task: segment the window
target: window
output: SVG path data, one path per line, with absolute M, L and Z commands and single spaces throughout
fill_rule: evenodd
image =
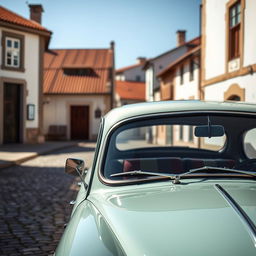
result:
M 189 134 L 188 138 L 189 142 L 193 142 L 194 138 L 194 127 L 193 126 L 189 126 Z
M 140 82 L 141 80 L 141 79 L 140 75 L 136 75 L 136 81 Z
M 180 84 L 182 85 L 184 82 L 184 68 L 183 64 L 180 68 Z
M 229 8 L 229 60 L 231 60 L 239 57 L 240 55 L 240 33 L 241 13 L 241 4 L 239 0 L 238 2 L 237 2 Z
M 244 151 L 247 157 L 251 159 L 256 158 L 256 139 L 255 141 L 256 135 L 256 128 L 253 128 L 245 133 L 243 144 L 244 148 Z
M 179 127 L 179 140 L 182 141 L 183 139 L 183 127 L 181 124 Z
M 3 62 L 2 69 L 12 70 L 25 72 L 24 71 L 24 36 L 22 35 L 11 33 L 3 30 L 2 35 L 2 40 L 3 44 L 2 51 L 2 64 Z
M 192 60 L 191 59 L 189 67 L 190 69 L 190 74 L 189 72 L 190 76 L 190 81 L 193 81 L 194 79 L 194 61 Z
M 6 48 L 5 55 L 5 65 L 8 67 L 19 67 L 20 65 L 20 41 L 19 39 L 9 38 L 11 37 L 6 37 L 5 40 L 5 50 Z

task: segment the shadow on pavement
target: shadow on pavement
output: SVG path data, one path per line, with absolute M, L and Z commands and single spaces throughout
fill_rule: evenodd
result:
M 48 255 L 52 254 L 64 230 L 64 224 L 68 221 L 72 208 L 68 203 L 75 198 L 79 187 L 76 184 L 77 180 L 73 177 L 64 173 L 64 168 L 60 167 L 42 167 L 16 166 L 14 167 L 5 169 L 0 172 L 0 241 L 0 255 Z

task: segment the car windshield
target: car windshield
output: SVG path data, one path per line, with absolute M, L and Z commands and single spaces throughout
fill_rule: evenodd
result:
M 156 178 L 157 173 L 166 173 L 172 175 L 180 175 L 194 169 L 199 169 L 203 167 L 215 167 L 216 172 L 225 172 L 225 168 L 230 169 L 248 170 L 242 164 L 249 161 L 253 162 L 256 157 L 255 143 L 256 139 L 251 131 L 255 132 L 256 124 L 254 116 L 228 114 L 218 113 L 220 114 L 204 113 L 206 114 L 172 115 L 165 115 L 161 117 L 141 118 L 127 122 L 120 126 L 112 132 L 109 140 L 103 168 L 103 177 L 110 180 L 118 180 L 122 182 L 147 178 L 152 179 Z M 250 151 L 250 159 L 245 155 L 248 148 Z M 154 175 L 147 175 L 148 171 L 154 173 Z M 233 173 L 226 171 L 227 176 Z M 254 166 L 248 171 L 256 169 Z M 248 140 L 249 133 L 251 140 Z

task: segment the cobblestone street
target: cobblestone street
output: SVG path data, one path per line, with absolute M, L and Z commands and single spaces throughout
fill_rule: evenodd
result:
M 72 206 L 69 205 L 69 201 L 73 200 L 76 196 L 78 188 L 77 179 L 64 173 L 64 165 L 67 157 L 79 158 L 85 160 L 86 167 L 91 166 L 92 159 L 94 152 L 94 144 L 82 144 L 79 146 L 70 148 L 52 153 L 52 154 L 38 157 L 22 164 L 23 165 L 0 170 L 0 255 L 4 256 L 7 255 L 52 255 L 64 229 L 64 224 L 68 221 Z

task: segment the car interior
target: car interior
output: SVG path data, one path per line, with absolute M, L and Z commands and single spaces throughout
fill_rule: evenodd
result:
M 124 172 L 140 171 L 162 173 L 167 173 L 175 175 L 181 174 L 191 170 L 207 166 L 250 171 L 256 171 L 256 124 L 255 115 L 248 115 L 232 113 L 204 113 L 200 114 L 159 116 L 155 118 L 141 118 L 137 120 L 129 121 L 121 125 L 112 132 L 110 138 L 107 143 L 107 153 L 105 154 L 102 168 L 104 177 L 112 180 L 121 179 L 118 177 L 112 177 L 113 174 Z M 128 180 L 132 177 L 126 177 Z M 124 181 L 124 177 L 120 178 Z

